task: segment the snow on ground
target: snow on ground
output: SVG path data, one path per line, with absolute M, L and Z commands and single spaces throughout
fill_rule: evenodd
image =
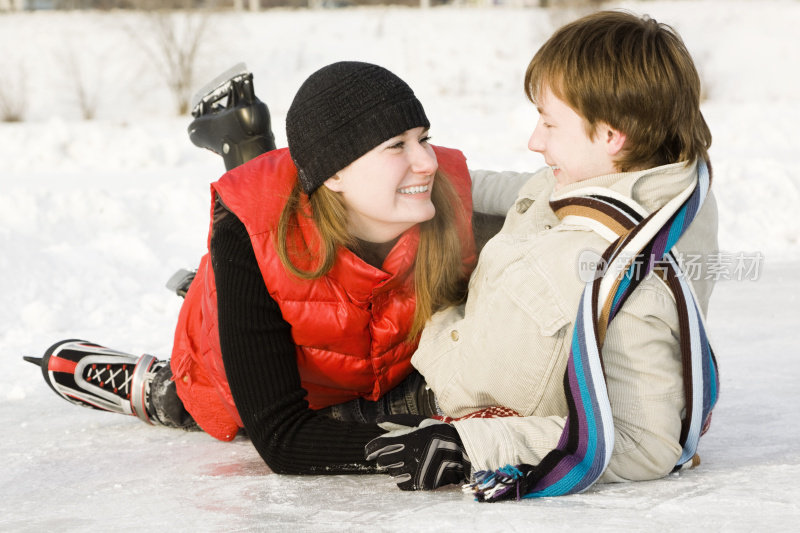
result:
M 194 266 L 203 251 L 207 228 L 208 186 L 223 170 L 220 158 L 191 146 L 185 132 L 189 117 L 174 117 L 171 97 L 131 35 L 149 39 L 146 21 L 129 13 L 32 13 L 0 16 L 0 95 L 28 95 L 26 122 L 0 125 L 0 416 L 4 433 L 0 443 L 0 531 L 135 530 L 166 526 L 183 531 L 293 530 L 318 531 L 560 530 L 792 530 L 799 515 L 800 425 L 795 409 L 799 365 L 793 335 L 800 325 L 800 281 L 793 275 L 800 266 L 800 173 L 797 128 L 800 118 L 800 1 L 704 1 L 616 3 L 677 27 L 695 57 L 708 91 L 704 111 L 715 138 L 711 153 L 720 212 L 720 241 L 732 278 L 737 265 L 755 268 L 741 280 L 721 280 L 711 304 L 709 323 L 721 367 L 722 394 L 711 431 L 701 442 L 702 467 L 654 482 L 596 486 L 585 495 L 483 506 L 453 488 L 427 493 L 401 493 L 386 476 L 290 477 L 270 474 L 246 438 L 223 444 L 205 435 L 145 426 L 135 419 L 77 408 L 57 398 L 21 355 L 40 355 L 51 343 L 64 338 L 83 338 L 132 352 L 168 356 L 180 300 L 162 286 L 175 269 Z M 537 169 L 543 160 L 524 148 L 537 116 L 520 89 L 525 66 L 537 47 L 568 14 L 533 9 L 375 8 L 331 11 L 279 10 L 256 14 L 213 14 L 197 86 L 241 60 L 255 73 L 257 93 L 271 108 L 278 146 L 284 145 L 283 119 L 295 90 L 309 73 L 332 60 L 355 59 L 382 63 L 409 81 L 427 108 L 435 142 L 463 148 L 473 168 Z M 73 86 L 77 78 L 96 100 L 96 120 L 81 121 Z

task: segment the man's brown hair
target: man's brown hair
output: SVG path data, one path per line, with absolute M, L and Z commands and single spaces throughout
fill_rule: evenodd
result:
M 643 169 L 680 161 L 690 162 L 700 157 L 708 158 L 707 151 L 711 143 L 711 134 L 700 110 L 700 79 L 692 59 L 684 43 L 675 30 L 648 17 L 640 17 L 621 11 L 602 11 L 581 18 L 560 28 L 539 50 L 529 64 L 525 78 L 525 93 L 535 105 L 545 87 L 585 119 L 588 136 L 593 137 L 598 124 L 602 122 L 624 133 L 627 138 L 616 164 L 620 171 Z

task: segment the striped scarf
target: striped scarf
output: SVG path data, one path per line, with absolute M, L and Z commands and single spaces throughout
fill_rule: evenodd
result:
M 614 423 L 606 386 L 602 360 L 602 346 L 609 324 L 635 288 L 651 272 L 661 276 L 674 294 L 678 311 L 686 409 L 680 436 L 682 453 L 675 467 L 679 468 L 694 458 L 700 436 L 706 429 L 717 398 L 719 383 L 716 362 L 707 338 L 701 313 L 692 290 L 671 250 L 689 226 L 706 198 L 711 182 L 708 165 L 700 159 L 697 166 L 697 180 L 660 209 L 647 216 L 645 210 L 628 198 L 604 190 L 600 193 L 568 197 L 551 202 L 551 207 L 560 219 L 588 225 L 613 242 L 597 264 L 606 268 L 595 271 L 594 280 L 587 282 L 579 304 L 564 381 L 568 410 L 566 424 L 557 446 L 546 455 L 538 465 L 509 465 L 498 470 L 477 472 L 471 488 L 479 502 L 564 495 L 582 492 L 599 479 L 609 463 L 614 445 Z

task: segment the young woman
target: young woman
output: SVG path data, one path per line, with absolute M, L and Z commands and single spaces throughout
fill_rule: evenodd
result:
M 326 66 L 308 77 L 297 93 L 286 116 L 288 148 L 272 151 L 230 171 L 212 185 L 209 253 L 202 259 L 180 313 L 171 361 L 167 364 L 147 355 L 137 358 L 82 341 L 63 341 L 48 349 L 41 363 L 46 381 L 65 399 L 82 405 L 139 416 L 152 423 L 189 428 L 197 425 L 215 438 L 230 440 L 243 428 L 269 467 L 277 473 L 351 473 L 375 471 L 364 458 L 364 445 L 384 431 L 371 421 L 381 414 L 405 413 L 432 414 L 434 410 L 419 374 L 412 374 L 410 360 L 424 324 L 436 309 L 461 302 L 476 257 L 470 223 L 472 205 L 470 176 L 462 153 L 429 144 L 429 122 L 421 104 L 407 84 L 383 67 L 360 62 L 341 62 Z

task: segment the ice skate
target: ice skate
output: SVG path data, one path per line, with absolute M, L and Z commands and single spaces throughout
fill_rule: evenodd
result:
M 150 385 L 157 372 L 166 366 L 168 362 L 160 361 L 151 355 L 134 356 L 106 348 L 90 342 L 74 339 L 69 339 L 58 342 L 46 350 L 43 358 L 23 357 L 28 361 L 41 367 L 45 381 L 61 397 L 74 404 L 100 410 L 135 416 L 150 424 L 157 422 L 150 407 Z
M 271 120 L 267 106 L 254 95 L 253 76 L 241 62 L 220 75 L 205 86 L 193 97 L 191 105 L 193 120 L 188 129 L 191 141 L 197 146 L 208 149 L 222 156 L 227 171 L 259 155 L 276 148 L 273 134 L 271 130 Z

